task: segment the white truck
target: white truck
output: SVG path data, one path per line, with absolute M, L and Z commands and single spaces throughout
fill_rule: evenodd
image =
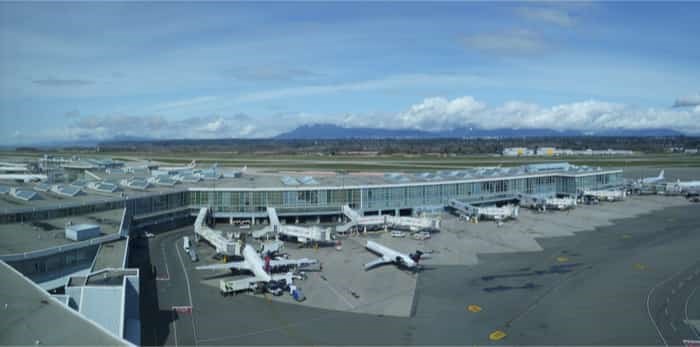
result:
M 189 253 L 191 246 L 191 242 L 189 237 L 187 236 L 186 235 L 183 239 L 183 247 L 185 251 Z
M 241 280 L 230 280 L 228 281 L 224 280 L 220 280 L 220 294 L 223 296 L 227 296 L 237 294 L 241 292 L 250 290 L 254 292 L 257 287 L 257 284 L 246 279 Z

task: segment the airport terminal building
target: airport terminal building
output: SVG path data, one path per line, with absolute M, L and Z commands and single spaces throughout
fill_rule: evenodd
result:
M 133 237 L 144 231 L 168 230 L 192 224 L 196 213 L 202 207 L 211 207 L 214 217 L 222 221 L 246 220 L 253 224 L 268 223 L 267 207 L 275 207 L 280 218 L 288 223 L 343 222 L 342 206 L 347 205 L 363 215 L 391 215 L 412 216 L 442 211 L 453 198 L 477 206 L 515 201 L 520 193 L 532 196 L 576 196 L 584 190 L 615 188 L 623 185 L 622 170 L 577 166 L 566 163 L 548 163 L 506 168 L 497 167 L 414 173 L 361 173 L 355 174 L 323 173 L 307 174 L 258 172 L 254 173 L 231 172 L 215 167 L 203 170 L 160 172 L 151 169 L 135 171 L 86 169 L 71 183 L 0 183 L 0 258 L 25 278 L 18 278 L 11 270 L 5 271 L 4 284 L 22 286 L 31 281 L 44 290 L 51 291 L 56 299 L 78 312 L 89 321 L 95 321 L 107 329 L 106 338 L 122 338 L 139 345 L 138 298 L 138 271 L 129 268 Z M 104 293 L 110 293 L 111 317 L 122 317 L 117 320 L 103 320 L 99 302 L 85 298 L 104 297 Z M 93 285 L 90 279 L 107 274 L 115 281 Z M 25 340 L 9 340 L 21 344 Z M 36 291 L 37 298 L 45 295 Z
M 180 181 L 171 185 L 152 184 L 137 190 L 124 185 L 121 191 L 109 194 L 78 187 L 79 195 L 58 200 L 55 194 L 37 192 L 41 197 L 12 204 L 4 204 L 0 210 L 0 224 L 64 217 L 114 209 L 127 208 L 129 215 L 137 220 L 167 218 L 204 207 L 212 207 L 216 218 L 267 218 L 266 207 L 275 207 L 281 216 L 318 216 L 341 215 L 341 207 L 346 204 L 364 214 L 412 215 L 443 209 L 452 198 L 476 204 L 503 201 L 520 194 L 549 196 L 558 195 L 574 196 L 585 189 L 605 189 L 623 185 L 622 170 L 576 166 L 566 163 L 547 163 L 508 168 L 479 168 L 410 174 L 402 173 L 391 173 L 360 175 L 341 175 L 297 176 L 276 174 L 253 174 L 230 178 L 223 174 L 195 182 Z

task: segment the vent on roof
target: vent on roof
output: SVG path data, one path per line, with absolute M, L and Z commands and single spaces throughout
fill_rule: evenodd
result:
M 82 188 L 83 186 L 84 188 L 87 183 L 87 181 L 82 179 L 78 179 L 69 184 L 72 186 Z
M 43 192 L 47 192 L 51 189 L 51 185 L 46 183 L 40 183 L 34 186 L 34 190 Z
M 156 178 L 155 183 L 159 185 L 168 186 L 174 186 L 177 182 L 173 179 L 167 176 L 160 176 Z
M 91 187 L 96 190 L 101 192 L 105 192 L 112 193 L 117 191 L 118 187 L 116 184 L 107 182 L 99 182 L 101 183 L 96 183 Z
M 77 195 L 81 192 L 81 188 L 69 185 L 56 185 L 58 186 L 54 186 L 53 191 L 54 192 L 60 195 L 68 196 L 73 197 Z
M 206 170 L 202 170 L 200 173 L 201 177 L 205 180 L 215 180 L 221 178 L 221 173 L 219 173 L 214 169 L 210 169 Z
M 196 183 L 200 181 L 200 177 L 195 175 L 182 175 L 180 179 L 182 182 L 191 183 Z
M 33 191 L 26 190 L 14 189 L 11 193 L 14 197 L 22 200 L 27 201 L 34 199 L 37 195 L 37 193 Z
M 282 176 L 281 179 L 282 183 L 287 186 L 297 186 L 301 183 L 294 178 L 289 176 Z
M 385 173 L 384 175 L 384 179 L 391 182 L 407 182 L 411 180 L 403 174 L 399 173 Z
M 140 190 L 144 190 L 148 188 L 149 184 L 147 180 L 139 178 L 128 180 L 125 183 L 126 186 L 130 188 Z
M 304 185 L 316 185 L 319 183 L 311 176 L 304 176 L 298 179 Z

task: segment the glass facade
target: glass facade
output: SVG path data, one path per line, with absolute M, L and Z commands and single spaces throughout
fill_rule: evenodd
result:
M 391 209 L 400 209 L 446 205 L 450 199 L 480 200 L 523 193 L 530 194 L 574 194 L 585 189 L 599 189 L 618 186 L 623 183 L 622 172 L 614 171 L 570 175 L 551 173 L 521 177 L 483 179 L 459 182 L 410 183 L 379 186 L 353 187 L 316 187 L 307 189 L 295 187 L 283 190 L 278 188 L 247 190 L 239 188 L 228 190 L 192 189 L 131 198 L 91 203 L 80 203 L 73 206 L 49 207 L 0 215 L 0 223 L 13 223 L 34 220 L 57 218 L 128 207 L 135 216 L 161 213 L 185 207 L 196 208 L 210 206 L 218 213 L 253 214 L 265 214 L 267 206 L 289 211 L 339 211 L 343 205 L 348 204 L 353 208 L 365 211 Z

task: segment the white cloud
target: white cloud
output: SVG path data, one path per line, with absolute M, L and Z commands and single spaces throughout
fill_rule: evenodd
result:
M 700 106 L 687 110 L 656 109 L 652 108 L 640 109 L 621 104 L 591 100 L 545 107 L 534 104 L 516 101 L 512 101 L 496 107 L 490 107 L 468 96 L 450 100 L 443 98 L 428 98 L 396 116 L 396 128 L 406 127 L 429 130 L 447 130 L 456 127 L 477 126 L 488 129 L 501 128 L 547 128 L 559 130 L 577 130 L 590 131 L 621 128 L 630 129 L 657 128 L 667 128 L 690 133 L 700 133 Z
M 334 84 L 312 85 L 290 88 L 284 88 L 250 93 L 234 98 L 234 102 L 255 102 L 287 98 L 330 94 L 344 92 L 362 92 L 403 88 L 414 86 L 435 85 L 446 85 L 459 83 L 463 84 L 468 83 L 484 85 L 494 83 L 480 77 L 467 75 L 441 74 L 406 74 L 391 76 L 380 79 L 341 83 Z
M 174 120 L 162 115 L 143 116 L 121 115 L 108 115 L 85 117 L 73 120 L 68 127 L 34 132 L 30 135 L 16 133 L 13 142 L 31 143 L 59 140 L 78 140 L 82 139 L 105 140 L 120 136 L 144 137 L 157 139 L 180 138 L 200 139 L 205 138 L 253 138 L 270 137 L 305 124 L 330 123 L 348 127 L 365 127 L 438 131 L 464 127 L 475 127 L 487 129 L 506 128 L 545 128 L 557 130 L 576 130 L 586 132 L 615 129 L 667 128 L 690 134 L 700 134 L 700 105 L 692 107 L 659 109 L 653 108 L 638 108 L 618 103 L 591 100 L 548 106 L 519 101 L 510 101 L 492 107 L 470 95 L 456 98 L 432 97 L 410 106 L 401 112 L 387 113 L 322 114 L 308 113 L 288 113 L 254 117 L 243 114 L 207 116 Z
M 700 93 L 697 93 L 697 94 L 685 96 L 677 98 L 675 102 L 674 103 L 673 107 L 689 107 L 696 106 L 700 105 Z
M 575 22 L 568 12 L 562 9 L 546 8 L 523 7 L 516 10 L 517 14 L 528 19 L 538 21 L 554 24 L 565 27 L 572 26 Z
M 476 50 L 487 53 L 492 53 L 504 55 L 518 55 L 539 53 L 548 46 L 537 33 L 527 30 L 516 30 L 509 32 L 477 34 L 468 36 L 463 39 L 463 43 L 466 48 Z

